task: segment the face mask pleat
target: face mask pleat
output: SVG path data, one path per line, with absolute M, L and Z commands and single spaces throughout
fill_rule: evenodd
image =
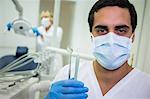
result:
M 112 32 L 111 32 L 101 36 L 95 37 L 93 39 L 93 43 L 92 41 L 93 45 L 93 54 L 96 58 L 99 63 L 100 64 L 105 68 L 111 70 L 113 70 L 119 68 L 123 63 L 127 61 L 130 55 L 131 45 L 132 44 L 131 40 L 127 37 L 120 36 Z

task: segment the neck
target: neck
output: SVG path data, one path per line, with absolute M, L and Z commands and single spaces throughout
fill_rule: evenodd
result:
M 106 83 L 111 84 L 109 83 L 114 84 L 116 84 L 118 82 L 128 74 L 133 68 L 129 66 L 127 62 L 126 62 L 119 68 L 115 70 L 108 70 L 104 68 L 96 61 L 94 61 L 93 64 L 95 73 L 98 81 L 101 82 L 105 83 L 108 84 Z
M 94 61 L 93 64 L 95 73 L 100 87 L 102 92 L 103 96 L 114 86 L 123 78 L 130 72 L 133 68 L 129 66 L 127 62 L 125 63 L 119 68 L 115 70 L 110 71 L 110 70 L 105 69 L 96 61 Z

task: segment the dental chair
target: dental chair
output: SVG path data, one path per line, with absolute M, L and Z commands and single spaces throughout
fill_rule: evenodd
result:
M 0 58 L 0 70 L 4 68 L 6 66 L 20 57 L 28 53 L 28 48 L 26 47 L 17 47 L 16 55 L 7 55 Z M 36 69 L 38 64 L 36 63 L 34 63 L 33 59 L 32 61 L 21 67 L 15 69 L 9 70 L 7 71 L 10 72 L 17 72 L 17 71 L 19 72 L 23 71 L 21 72 L 26 71 L 27 71 Z M 30 59 L 32 58 L 30 58 L 24 61 L 19 63 L 20 64 L 21 64 L 29 60 Z
M 17 47 L 16 54 L 14 55 L 7 55 L 0 58 L 0 82 L 1 84 L 7 82 L 17 82 L 23 80 L 28 79 L 32 77 L 38 77 L 39 63 L 35 63 L 34 61 L 34 57 L 31 57 L 29 53 L 28 55 L 28 48 L 26 47 L 19 47 L 21 46 Z
M 26 47 L 17 47 L 16 54 L 14 55 L 7 55 L 0 58 L 0 97 L 4 99 L 27 99 L 27 92 L 29 87 L 33 84 L 39 82 L 39 70 L 40 64 L 35 62 L 34 59 L 38 57 L 34 54 L 29 54 L 28 52 L 28 48 Z

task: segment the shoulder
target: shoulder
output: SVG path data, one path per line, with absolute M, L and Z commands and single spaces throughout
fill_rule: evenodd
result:
M 38 28 L 39 30 L 44 29 L 43 26 L 39 26 Z
M 44 31 L 45 30 L 43 26 L 39 26 L 38 29 L 40 32 Z
M 137 76 L 138 80 L 143 82 L 144 84 L 149 86 L 150 88 L 150 75 L 144 72 L 137 69 L 134 70 L 137 72 L 136 78 Z
M 63 30 L 62 27 L 58 26 L 57 29 L 57 30 L 61 30 L 62 31 Z M 52 24 L 51 29 L 54 29 L 54 25 L 53 26 Z
M 58 27 L 59 30 L 62 30 L 62 27 Z
M 62 33 L 63 31 L 64 30 L 60 27 L 56 28 L 58 29 L 58 31 Z
M 149 94 L 150 90 L 150 75 L 137 69 L 136 70 L 136 74 L 135 72 L 136 76 L 135 75 L 133 79 L 135 80 L 130 81 L 133 83 L 131 84 L 132 86 L 130 87 L 135 88 L 136 92 L 140 94 L 138 95 L 143 94 L 145 96 L 150 96 Z M 144 97 L 143 99 L 145 99 Z
M 138 72 L 138 76 L 150 79 L 150 75 L 138 69 L 134 69 Z

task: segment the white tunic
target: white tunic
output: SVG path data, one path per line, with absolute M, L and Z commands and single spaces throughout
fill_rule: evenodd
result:
M 63 32 L 62 28 L 60 27 L 57 28 L 56 38 L 53 38 L 54 32 L 54 28 L 53 24 L 47 32 L 43 26 L 42 28 L 42 26 L 38 28 L 39 32 L 43 35 L 44 39 L 43 39 L 39 36 L 37 39 L 38 51 L 39 51 L 47 47 L 51 47 L 54 40 L 58 42 L 54 44 L 57 44 L 55 46 L 59 48 L 61 43 L 62 36 Z
M 149 76 L 142 72 L 134 68 L 130 73 L 129 73 L 121 80 L 110 90 L 103 96 L 100 88 L 95 74 L 94 71 L 93 67 L 92 62 L 83 62 L 85 63 L 81 63 L 79 68 L 78 75 L 78 80 L 82 81 L 89 89 L 88 95 L 88 99 L 150 99 L 150 76 Z M 68 66 L 65 66 L 64 68 L 60 70 L 58 74 L 55 78 L 54 82 L 61 80 L 68 79 Z M 71 74 L 74 75 L 74 72 Z M 74 71 L 74 69 L 71 70 Z
M 63 32 L 62 28 L 60 27 L 57 28 L 56 37 L 56 38 L 53 37 L 54 33 L 54 27 L 53 24 L 47 32 L 43 26 L 42 28 L 42 26 L 38 28 L 39 32 L 43 35 L 44 39 L 41 38 L 41 36 L 38 36 L 37 39 L 37 50 L 40 51 L 47 47 L 52 47 L 52 44 L 55 39 L 56 43 L 55 41 L 55 47 L 59 47 L 58 48 L 60 47 L 62 38 Z M 53 57 L 50 64 L 49 63 L 49 67 L 46 67 L 48 68 L 44 71 L 45 72 L 43 73 L 48 72 L 49 76 L 50 74 L 50 79 L 54 79 L 55 76 L 58 70 L 60 70 L 63 66 L 63 58 L 61 54 L 53 53 L 50 54 L 53 56 Z

